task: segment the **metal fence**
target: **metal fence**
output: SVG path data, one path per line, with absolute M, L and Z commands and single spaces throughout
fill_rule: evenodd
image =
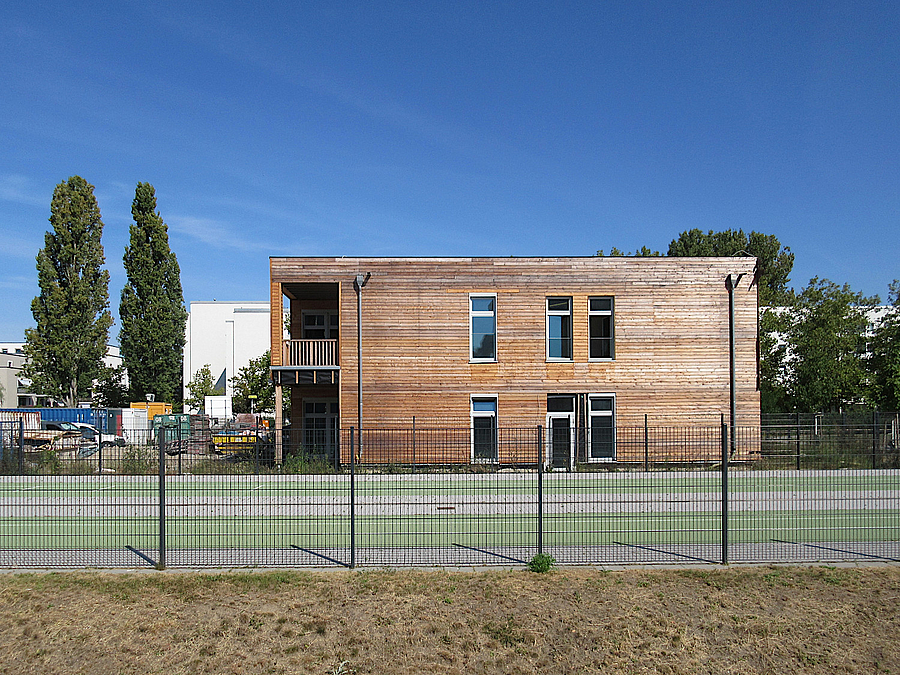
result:
M 594 428 L 464 429 L 431 428 L 322 430 L 314 435 L 257 429 L 215 431 L 165 427 L 115 440 L 101 436 L 87 445 L 76 439 L 34 439 L 13 423 L 0 427 L 0 567 L 123 567 L 470 566 L 526 564 L 537 552 L 551 555 L 561 564 L 613 564 L 900 560 L 900 469 L 896 416 L 868 426 L 793 424 L 737 428 L 732 439 L 726 424 L 703 427 L 635 426 L 607 430 Z

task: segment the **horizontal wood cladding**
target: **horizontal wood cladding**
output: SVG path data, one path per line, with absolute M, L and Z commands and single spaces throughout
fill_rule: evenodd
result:
M 740 422 L 758 423 L 760 399 L 756 390 L 757 291 L 751 283 L 756 259 L 748 258 L 271 258 L 273 298 L 307 283 L 340 283 L 336 309 L 340 314 L 340 405 L 344 428 L 356 423 L 357 340 L 356 293 L 352 283 L 357 274 L 372 274 L 362 293 L 362 328 L 364 428 L 408 425 L 412 418 L 469 426 L 471 394 L 497 394 L 498 420 L 501 426 L 528 426 L 545 421 L 547 393 L 615 393 L 618 425 L 632 419 L 715 419 L 729 409 L 728 304 L 727 274 L 744 274 L 735 292 L 737 409 Z M 470 363 L 469 293 L 496 293 L 497 362 Z M 573 362 L 548 362 L 546 355 L 546 297 L 573 298 Z M 594 362 L 588 359 L 588 299 L 597 296 L 614 296 L 615 360 Z M 292 335 L 299 338 L 298 318 L 304 306 L 303 294 L 291 291 Z M 295 424 L 299 424 L 299 406 L 294 405 Z M 273 319 L 273 356 L 276 333 Z

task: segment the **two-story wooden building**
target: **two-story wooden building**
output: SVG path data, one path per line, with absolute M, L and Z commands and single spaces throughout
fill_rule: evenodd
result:
M 688 425 L 717 424 L 721 414 L 730 419 L 732 400 L 738 425 L 758 425 L 756 258 L 589 257 L 569 258 L 324 258 L 274 257 L 270 259 L 271 297 L 271 368 L 280 412 L 282 396 L 291 397 L 291 429 L 302 429 L 305 445 L 333 445 L 337 429 L 361 426 L 364 430 L 437 427 L 470 431 L 462 462 L 511 462 L 497 442 L 497 429 L 544 427 L 555 449 L 571 457 L 547 457 L 556 465 L 628 459 L 617 441 L 617 430 L 646 424 Z M 289 332 L 282 323 L 282 309 L 290 309 Z M 403 449 L 394 460 L 404 462 Z

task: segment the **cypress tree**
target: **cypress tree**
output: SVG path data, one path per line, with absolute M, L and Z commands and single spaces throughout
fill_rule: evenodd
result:
M 143 400 L 146 394 L 153 393 L 157 400 L 176 403 L 182 400 L 182 364 L 187 314 L 184 305 L 179 266 L 175 255 L 169 247 L 167 226 L 158 212 L 154 187 L 148 183 L 137 183 L 132 209 L 134 222 L 130 227 L 130 243 L 125 249 L 124 260 L 127 282 L 122 291 L 119 310 L 121 325 L 119 338 L 123 363 L 128 373 L 131 400 Z
M 101 268 L 105 261 L 101 240 L 103 225 L 93 186 L 79 176 L 74 176 L 56 186 L 52 197 L 50 221 L 54 231 L 45 233 L 45 244 L 36 257 L 40 293 L 32 302 L 32 311 L 37 327 L 25 330 L 26 342 L 24 350 L 29 359 L 23 374 L 31 379 L 33 391 L 57 398 L 72 406 L 89 395 L 93 381 L 101 371 L 112 319 L 108 309 L 108 289 L 109 273 Z

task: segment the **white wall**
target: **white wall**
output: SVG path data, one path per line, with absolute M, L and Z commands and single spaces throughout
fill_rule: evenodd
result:
M 230 379 L 252 359 L 261 356 L 270 346 L 269 323 L 269 303 L 253 301 L 241 302 L 213 301 L 190 302 L 184 353 L 184 396 L 188 396 L 187 385 L 197 371 L 208 363 L 214 379 L 218 380 L 224 369 L 226 380 L 226 395 L 230 396 L 234 393 Z

